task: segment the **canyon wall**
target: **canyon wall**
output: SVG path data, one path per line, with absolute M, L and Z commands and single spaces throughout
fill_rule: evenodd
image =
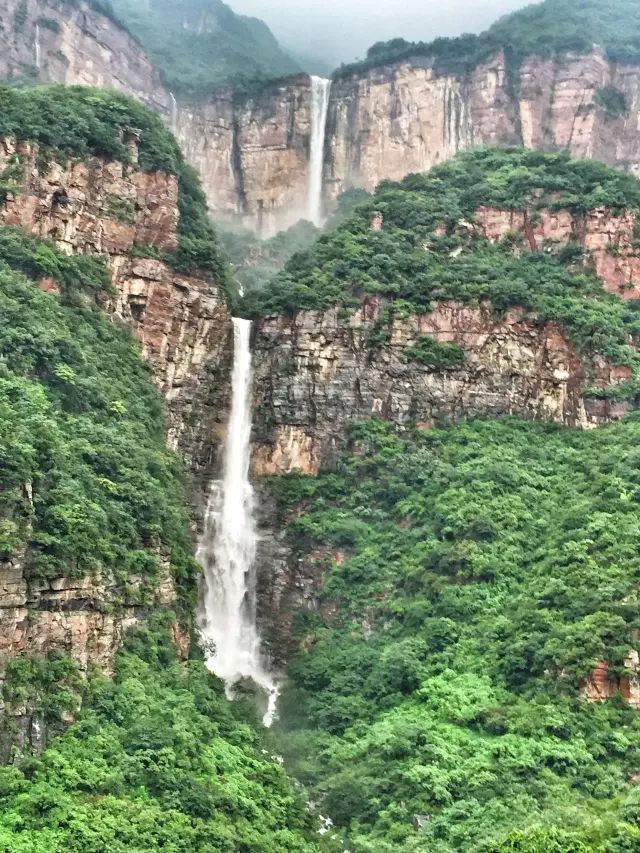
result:
M 488 303 L 473 306 L 451 301 L 435 303 L 431 312 L 420 315 L 388 314 L 389 303 L 378 297 L 369 297 L 352 313 L 340 308 L 263 318 L 255 330 L 255 403 L 253 465 L 260 491 L 262 537 L 259 552 L 259 613 L 265 641 L 276 663 L 283 664 L 291 650 L 291 617 L 298 609 L 319 607 L 317 596 L 327 569 L 341 554 L 317 552 L 299 561 L 289 555 L 264 476 L 297 471 L 312 475 L 333 462 L 345 446 L 345 429 L 354 419 L 385 418 L 401 428 L 414 423 L 422 430 L 466 418 L 511 415 L 589 429 L 625 416 L 631 403 L 590 393 L 588 389 L 614 387 L 630 379 L 630 368 L 612 365 L 601 357 L 581 355 L 564 330 L 553 322 L 540 322 L 532 312 L 516 306 L 498 315 Z M 518 235 L 525 247 L 535 251 L 550 251 L 571 244 L 583 247 L 583 264 L 600 275 L 606 290 L 622 298 L 640 297 L 640 257 L 635 245 L 636 217 L 628 211 L 595 210 L 579 215 L 566 210 L 519 212 L 480 207 L 472 221 L 458 225 L 473 240 L 480 238 L 496 241 Z M 439 369 L 411 360 L 410 349 L 425 335 L 442 343 L 455 344 L 465 353 L 462 363 Z
M 303 75 L 279 84 L 273 84 L 252 95 L 238 95 L 228 91 L 213 95 L 207 103 L 194 105 L 177 105 L 171 120 L 171 127 L 189 163 L 198 169 L 212 216 L 254 229 L 267 238 L 308 216 L 309 154 L 311 130 L 311 93 L 309 76 Z
M 111 271 L 114 290 L 104 306 L 115 319 L 130 324 L 142 345 L 142 354 L 152 365 L 155 380 L 168 402 L 168 446 L 180 452 L 190 469 L 204 484 L 216 463 L 216 436 L 220 434 L 225 417 L 232 344 L 230 317 L 225 296 L 216 283 L 175 272 L 165 262 L 132 254 L 133 246 L 170 251 L 177 247 L 178 201 L 177 178 L 164 173 L 146 173 L 137 168 L 137 139 L 133 134 L 129 142 L 133 163 L 110 162 L 99 158 L 69 160 L 64 166 L 52 160 L 44 168 L 38 162 L 38 149 L 26 142 L 17 146 L 12 140 L 0 140 L 0 172 L 19 161 L 21 174 L 4 204 L 0 205 L 0 224 L 18 226 L 30 235 L 52 240 L 67 253 L 105 256 Z M 44 282 L 43 287 L 55 288 L 55 284 Z
M 566 149 L 576 158 L 596 159 L 640 174 L 640 67 L 612 64 L 597 48 L 589 55 L 553 59 L 527 58 L 519 69 L 509 69 L 502 52 L 466 75 L 437 74 L 426 59 L 416 59 L 355 74 L 334 83 L 327 128 L 326 193 L 329 201 L 351 185 L 372 191 L 382 179 L 400 179 L 410 172 L 424 171 L 469 147 L 481 145 L 515 145 L 548 150 Z M 624 96 L 624 110 L 612 107 L 611 93 Z
M 0 78 L 28 82 L 43 81 L 114 88 L 137 98 L 149 106 L 167 114 L 170 110 L 170 96 L 163 86 L 159 74 L 136 39 L 112 19 L 85 2 L 70 2 L 51 0 L 0 0 L 0 15 L 3 25 L 0 35 Z
M 640 174 L 640 67 L 611 63 L 598 48 L 588 55 L 547 59 L 532 57 L 512 69 L 501 52 L 468 73 L 437 72 L 430 58 L 421 56 L 336 78 L 332 87 L 326 127 L 324 178 L 325 204 L 329 211 L 340 193 L 351 186 L 373 190 L 382 179 L 400 179 L 410 172 L 423 171 L 471 146 L 512 144 L 549 150 L 566 149 L 577 158 L 592 158 Z M 309 76 L 303 75 L 267 85 L 251 94 L 228 91 L 213 92 L 204 103 L 178 103 L 163 84 L 160 75 L 137 42 L 118 23 L 84 2 L 56 4 L 53 0 L 0 0 L 0 13 L 5 26 L 0 35 L 0 77 L 113 87 L 136 97 L 160 112 L 179 140 L 187 159 L 199 172 L 214 217 L 254 229 L 268 237 L 305 216 L 308 208 L 311 96 Z
M 113 321 L 130 325 L 152 370 L 153 378 L 167 400 L 169 446 L 184 456 L 191 478 L 191 495 L 195 504 L 205 501 L 207 485 L 219 463 L 219 449 L 226 422 L 232 354 L 232 330 L 226 298 L 215 282 L 175 272 L 166 262 L 138 256 L 140 247 L 170 251 L 177 246 L 178 200 L 177 178 L 163 173 L 145 173 L 136 167 L 137 140 L 134 134 L 129 141 L 132 159 L 130 165 L 96 158 L 43 163 L 36 146 L 7 139 L 0 140 L 0 173 L 9 165 L 21 165 L 12 190 L 0 207 L 0 224 L 19 227 L 32 236 L 51 239 L 67 254 L 99 255 L 107 261 L 113 284 L 111 293 L 98 296 Z M 28 554 L 19 553 L 0 563 L 0 676 L 8 660 L 20 652 L 40 654 L 54 651 L 71 655 L 83 674 L 93 665 L 108 673 L 124 631 L 155 609 L 175 606 L 178 596 L 169 569 L 168 555 L 159 554 L 162 569 L 156 578 L 132 577 L 124 585 L 102 571 L 90 577 L 62 577 L 46 580 L 28 575 Z M 18 704 L 6 709 L 17 727 L 17 743 L 29 742 L 36 746 L 44 730 L 40 718 Z M 55 296 L 59 288 L 54 279 L 43 279 L 40 288 Z M 188 636 L 176 624 L 175 635 L 184 651 L 188 648 Z

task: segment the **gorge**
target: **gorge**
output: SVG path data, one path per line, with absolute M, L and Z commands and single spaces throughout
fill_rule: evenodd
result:
M 398 39 L 373 45 L 365 58 L 321 78 L 287 55 L 262 22 L 238 14 L 219 0 L 114 0 L 0 0 L 0 521 L 0 850 L 9 853 L 458 853 L 632 853 L 640 843 L 640 123 L 640 5 L 637 0 L 547 0 L 500 20 L 485 34 L 414 44 Z

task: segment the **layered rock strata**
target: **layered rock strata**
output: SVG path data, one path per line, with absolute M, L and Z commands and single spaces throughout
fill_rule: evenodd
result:
M 629 378 L 629 369 L 613 367 L 597 357 L 588 364 L 578 353 L 562 329 L 553 323 L 539 323 L 531 313 L 516 307 L 499 316 L 493 313 L 489 304 L 473 307 L 455 302 L 438 302 L 429 314 L 391 320 L 387 340 L 381 347 L 372 343 L 385 306 L 383 300 L 371 299 L 346 320 L 338 308 L 324 312 L 303 312 L 292 318 L 271 317 L 261 321 L 256 338 L 256 419 L 254 437 L 254 469 L 258 476 L 299 470 L 314 475 L 321 465 L 329 463 L 344 446 L 344 429 L 350 420 L 381 417 L 403 426 L 413 422 L 425 428 L 466 417 L 512 415 L 584 427 L 595 426 L 624 415 L 626 404 L 584 397 L 586 389 L 617 384 Z M 452 370 L 436 370 L 407 359 L 406 352 L 424 335 L 461 346 L 465 354 L 465 364 Z

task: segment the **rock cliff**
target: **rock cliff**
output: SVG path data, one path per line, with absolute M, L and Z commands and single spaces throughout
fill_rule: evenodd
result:
M 37 146 L 5 139 L 0 142 L 0 173 L 10 164 L 20 166 L 12 188 L 0 206 L 0 224 L 18 226 L 30 235 L 51 239 L 66 253 L 104 256 L 112 275 L 112 290 L 103 305 L 115 321 L 130 324 L 152 369 L 154 379 L 167 401 L 169 446 L 183 456 L 192 477 L 192 500 L 197 504 L 205 498 L 205 487 L 218 463 L 218 442 L 226 417 L 232 339 L 230 318 L 225 296 L 214 282 L 175 272 L 163 261 L 139 255 L 141 249 L 170 251 L 177 246 L 178 188 L 176 177 L 162 173 L 145 173 L 136 166 L 136 138 L 131 138 L 131 164 L 92 158 L 85 160 L 69 159 L 63 164 L 40 156 Z M 102 572 L 90 577 L 33 578 L 24 572 L 25 554 L 16 554 L 0 566 L 0 673 L 9 659 L 21 652 L 40 654 L 59 651 L 72 657 L 83 674 L 92 665 L 107 673 L 124 631 L 154 608 L 175 606 L 178 597 L 167 563 L 157 579 L 129 578 L 125 587 Z M 7 712 L 16 716 L 20 739 L 33 741 L 43 727 L 24 708 L 11 706 Z M 58 288 L 54 279 L 43 279 L 39 286 L 54 294 Z M 176 625 L 177 636 L 186 650 L 189 640 Z
M 137 98 L 149 106 L 166 113 L 170 112 L 170 98 L 161 81 L 160 75 L 136 40 L 114 20 L 86 2 L 55 2 L 48 0 L 0 0 L 0 11 L 3 27 L 0 33 L 0 78 L 30 82 L 43 81 L 114 88 Z
M 325 201 L 329 210 L 342 190 L 355 186 L 373 190 L 382 179 L 397 180 L 412 172 L 423 171 L 472 146 L 513 144 L 548 150 L 566 149 L 576 158 L 593 158 L 640 174 L 640 143 L 637 132 L 640 115 L 640 67 L 611 62 L 599 48 L 588 54 L 526 59 L 517 67 L 510 66 L 502 51 L 467 73 L 439 73 L 430 57 L 417 57 L 336 78 L 332 87 L 326 127 L 324 178 Z M 308 203 L 311 99 L 309 77 L 303 75 L 268 85 L 251 95 L 219 90 L 204 102 L 178 103 L 163 84 L 160 75 L 137 42 L 118 23 L 86 3 L 57 5 L 26 0 L 2 0 L 0 11 L 8 24 L 0 35 L 2 77 L 109 86 L 133 95 L 160 112 L 180 141 L 188 161 L 199 171 L 212 213 L 219 218 L 239 222 L 269 237 L 305 215 Z
M 163 173 L 146 173 L 135 167 L 137 139 L 131 137 L 132 165 L 95 158 L 69 161 L 63 165 L 52 160 L 44 167 L 38 161 L 38 148 L 4 139 L 0 145 L 0 172 L 18 159 L 21 174 L 0 210 L 0 223 L 19 227 L 31 235 L 52 240 L 68 254 L 89 254 L 105 256 L 112 272 L 113 293 L 106 306 L 116 319 L 129 323 L 142 344 L 142 352 L 153 367 L 155 379 L 168 401 L 168 441 L 171 448 L 180 451 L 192 470 L 206 480 L 210 474 L 216 436 L 223 420 L 228 391 L 226 380 L 231 354 L 231 322 L 225 298 L 217 284 L 176 272 L 160 260 L 135 256 L 134 247 L 171 251 L 177 246 L 178 188 L 176 177 Z M 44 281 L 44 288 L 56 285 Z
M 348 186 L 360 186 L 372 191 L 382 179 L 399 179 L 411 172 L 423 171 L 463 150 L 476 145 L 517 145 L 548 150 L 567 149 L 574 157 L 594 159 L 631 170 L 636 174 L 640 171 L 640 147 L 637 130 L 640 107 L 640 68 L 610 63 L 598 48 L 590 54 L 553 59 L 529 58 L 516 70 L 509 68 L 502 52 L 467 75 L 440 75 L 425 58 L 377 68 L 336 81 L 333 86 L 327 134 L 326 192 L 330 200 Z M 607 92 L 620 94 L 625 108 L 612 111 L 602 94 Z
M 267 238 L 285 229 L 307 215 L 307 204 L 309 177 L 309 152 L 311 128 L 311 95 L 309 77 L 302 75 L 278 85 L 274 84 L 252 96 L 240 96 L 231 92 L 220 92 L 204 104 L 176 106 L 172 116 L 172 129 L 188 160 L 199 172 L 212 214 L 217 218 L 232 220 L 254 229 Z

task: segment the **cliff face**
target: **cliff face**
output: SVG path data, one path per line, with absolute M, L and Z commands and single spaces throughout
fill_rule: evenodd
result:
M 232 220 L 254 229 L 266 237 L 285 229 L 307 215 L 311 121 L 311 98 L 309 77 L 301 76 L 279 86 L 273 86 L 251 97 L 240 97 L 226 91 L 215 96 L 206 104 L 177 106 L 172 115 L 172 129 L 180 143 L 187 159 L 199 172 L 212 214 L 218 218 Z
M 4 25 L 0 34 L 0 77 L 32 81 L 37 80 L 114 88 L 136 97 L 149 106 L 168 113 L 170 99 L 161 82 L 159 73 L 145 54 L 139 43 L 114 21 L 84 3 L 64 2 L 60 3 L 36 0 L 0 0 L 0 15 Z
M 329 200 L 349 186 L 360 186 L 372 191 L 382 179 L 400 179 L 410 172 L 423 171 L 473 145 L 516 145 L 549 150 L 566 149 L 576 158 L 590 158 L 640 172 L 640 144 L 637 133 L 640 110 L 640 68 L 611 64 L 598 49 L 589 55 L 545 60 L 538 58 L 527 59 L 519 69 L 509 69 L 502 53 L 465 76 L 437 74 L 427 61 L 416 60 L 375 69 L 334 83 L 328 119 L 326 190 Z M 624 110 L 606 105 L 606 94 L 614 92 L 624 97 Z
M 562 329 L 551 323 L 540 324 L 524 309 L 512 308 L 502 317 L 493 314 L 489 305 L 474 308 L 455 302 L 438 303 L 431 314 L 392 320 L 387 341 L 380 347 L 371 343 L 385 303 L 370 299 L 349 320 L 341 320 L 337 308 L 325 313 L 305 311 L 293 318 L 269 318 L 260 323 L 256 344 L 257 420 L 255 426 L 254 468 L 258 476 L 299 470 L 313 475 L 343 447 L 345 425 L 352 420 L 381 416 L 403 427 L 413 421 L 426 428 L 463 417 L 511 415 L 553 421 L 572 426 L 591 427 L 619 417 L 626 411 L 624 404 L 584 398 L 587 388 L 615 385 L 629 378 L 629 369 L 610 366 L 600 358 L 588 361 L 580 357 Z M 461 346 L 465 354 L 465 363 L 456 369 L 436 370 L 407 360 L 405 353 L 423 335 Z
M 210 474 L 216 442 L 226 406 L 226 376 L 231 356 L 231 323 L 224 296 L 215 284 L 176 272 L 159 260 L 131 255 L 134 245 L 170 251 L 177 246 L 178 190 L 176 177 L 167 174 L 141 172 L 136 166 L 136 139 L 131 139 L 133 165 L 99 159 L 69 161 L 65 166 L 51 161 L 44 169 L 39 163 L 36 147 L 5 140 L 0 144 L 0 172 L 18 159 L 22 175 L 0 210 L 0 223 L 21 227 L 27 234 L 54 240 L 66 253 L 104 255 L 111 269 L 114 294 L 105 307 L 119 320 L 129 323 L 142 344 L 142 354 L 152 364 L 155 380 L 168 401 L 168 444 L 181 453 L 193 471 L 206 480 Z M 43 282 L 45 288 L 55 287 L 54 282 Z
M 430 314 L 388 317 L 384 300 L 370 296 L 351 316 L 337 307 L 325 312 L 303 312 L 291 317 L 268 317 L 259 322 L 255 335 L 256 405 L 255 409 L 253 463 L 256 477 L 294 471 L 315 475 L 321 467 L 331 463 L 345 446 L 345 428 L 352 420 L 381 417 L 401 427 L 414 423 L 423 429 L 465 418 L 510 415 L 588 429 L 621 418 L 628 410 L 629 403 L 588 395 L 587 389 L 613 387 L 630 379 L 630 369 L 609 364 L 602 357 L 581 355 L 563 329 L 553 322 L 541 323 L 531 312 L 517 306 L 497 315 L 488 303 L 476 306 L 450 301 L 435 303 Z M 593 269 L 601 278 L 606 289 L 622 298 L 640 295 L 640 268 L 634 242 L 636 227 L 634 214 L 600 209 L 578 216 L 566 210 L 525 213 L 480 207 L 472 221 L 459 226 L 470 230 L 470 237 L 496 241 L 518 233 L 530 250 L 545 251 L 572 243 L 583 245 L 585 265 Z M 293 562 L 276 524 L 268 489 L 261 487 L 262 534 L 259 558 L 259 598 L 263 633 L 276 662 L 283 663 L 290 651 L 292 614 L 299 608 L 316 607 L 326 568 L 341 555 L 317 553 Z M 442 343 L 457 344 L 464 353 L 464 361 L 455 367 L 433 368 L 408 358 L 408 351 L 425 335 Z M 385 227 L 381 220 L 371 227 Z
M 136 140 L 131 139 L 132 165 L 96 159 L 44 165 L 35 146 L 4 140 L 0 143 L 0 173 L 9 163 L 21 165 L 20 177 L 0 208 L 0 223 L 20 227 L 29 234 L 54 240 L 67 254 L 97 254 L 105 257 L 112 274 L 113 289 L 104 306 L 116 322 L 129 323 L 142 345 L 142 354 L 151 364 L 154 379 L 168 402 L 168 444 L 183 455 L 194 481 L 192 495 L 195 502 L 205 499 L 205 487 L 218 463 L 219 438 L 225 421 L 231 363 L 232 331 L 226 300 L 216 283 L 177 273 L 158 259 L 135 257 L 134 245 L 171 251 L 176 245 L 178 183 L 172 175 L 142 172 L 135 166 Z M 164 567 L 156 579 L 129 578 L 126 587 L 101 572 L 91 577 L 59 577 L 47 581 L 24 574 L 25 554 L 17 554 L 0 565 L 0 674 L 9 659 L 21 652 L 36 654 L 58 651 L 72 656 L 83 674 L 91 664 L 108 673 L 125 629 L 156 608 L 176 605 L 176 594 L 167 559 L 159 555 Z M 7 711 L 16 717 L 21 740 L 34 742 L 43 727 L 25 708 L 10 706 Z M 55 294 L 58 286 L 52 278 L 40 282 L 42 289 Z M 176 625 L 176 636 L 186 650 L 189 642 Z

